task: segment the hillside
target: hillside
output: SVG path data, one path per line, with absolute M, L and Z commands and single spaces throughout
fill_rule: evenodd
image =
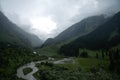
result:
M 76 38 L 87 34 L 93 31 L 95 30 L 93 29 L 95 29 L 100 25 L 104 23 L 106 19 L 105 19 L 103 15 L 99 15 L 101 16 L 95 16 L 89 17 L 85 19 L 84 19 L 81 21 L 73 25 L 64 31 L 54 38 L 55 39 L 50 38 L 47 40 L 46 41 L 44 44 L 44 46 L 47 45 L 58 43 L 70 40 L 72 40 L 76 39 Z
M 78 52 L 78 49 L 81 48 L 85 48 L 95 50 L 102 49 L 106 49 L 111 48 L 111 47 L 119 44 L 120 42 L 120 12 L 116 14 L 110 19 L 110 20 L 106 22 L 102 25 L 101 25 L 92 32 L 87 35 L 80 37 L 70 43 L 66 45 L 63 45 L 60 50 L 61 53 Z
M 1 11 L 0 14 L 0 43 L 6 43 L 18 45 L 33 47 L 37 47 L 41 45 L 42 43 L 42 41 L 36 36 L 32 34 L 30 34 L 26 32 L 20 28 L 15 24 L 13 24 Z

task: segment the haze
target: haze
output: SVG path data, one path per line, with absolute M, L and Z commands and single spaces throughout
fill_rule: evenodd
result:
M 26 31 L 30 33 L 36 34 L 37 36 L 43 40 L 45 40 L 50 37 L 54 37 L 67 28 L 73 24 L 89 16 L 95 15 L 99 15 L 103 14 L 109 16 L 113 15 L 114 14 L 119 11 L 120 11 L 120 0 L 0 0 L 0 10 L 5 13 L 5 14 L 11 21 L 15 23 L 20 27 Z

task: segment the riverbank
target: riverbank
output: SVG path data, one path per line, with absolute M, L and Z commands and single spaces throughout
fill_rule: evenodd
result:
M 63 59 L 55 61 L 51 60 L 45 60 L 33 62 L 27 64 L 22 66 L 17 69 L 17 77 L 22 78 L 26 80 L 38 80 L 32 75 L 35 74 L 38 70 L 38 69 L 35 65 L 38 63 L 53 62 L 51 63 L 55 64 L 62 64 L 71 63 L 75 63 L 74 59 L 72 58 L 63 58 Z M 26 68 L 31 68 L 32 70 L 32 72 L 31 72 L 26 75 L 25 76 L 23 70 Z

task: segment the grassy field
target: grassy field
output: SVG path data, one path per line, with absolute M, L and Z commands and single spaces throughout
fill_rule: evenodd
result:
M 75 60 L 75 64 L 69 64 L 71 63 L 65 64 L 56 64 L 62 67 L 66 67 L 73 70 L 77 68 L 80 68 L 84 71 L 88 71 L 92 68 L 96 68 L 95 67 L 99 68 L 100 67 L 104 67 L 105 70 L 106 68 L 106 71 L 109 65 L 109 60 L 105 59 L 104 60 L 100 59 L 92 58 L 74 58 Z
M 74 57 L 72 58 L 76 61 L 75 62 L 74 64 L 70 63 L 62 64 L 54 64 L 53 66 L 37 64 L 37 66 L 39 69 L 39 71 L 33 75 L 39 80 L 118 80 L 120 79 L 119 75 L 113 72 L 113 73 L 110 72 L 109 67 L 110 63 L 109 59 L 109 55 L 107 54 L 106 56 L 106 52 L 102 52 L 102 50 L 92 51 L 94 50 L 83 49 L 79 49 L 80 53 L 85 51 L 86 52 L 88 53 L 88 57 L 86 58 L 80 57 L 82 56 Z M 57 58 L 56 56 L 62 56 L 58 54 L 58 51 L 60 47 L 60 43 L 59 45 L 54 45 L 45 47 L 41 49 L 36 50 L 41 54 L 44 53 L 44 55 L 51 56 L 53 56 Z M 115 49 L 119 48 L 120 50 L 120 45 L 116 46 L 110 49 Z M 96 53 L 98 54 L 98 58 L 96 57 Z M 104 57 L 103 59 L 102 53 L 104 53 Z
M 62 55 L 58 55 L 58 52 L 61 46 L 70 42 L 75 39 L 77 38 L 74 38 L 63 42 L 60 42 L 60 43 L 47 46 L 45 46 L 42 48 L 36 49 L 36 52 L 40 54 L 40 55 L 51 56 L 56 56 L 54 57 L 58 56 L 57 57 Z
M 95 67 L 97 67 L 104 66 L 105 68 L 108 67 L 109 63 L 109 60 L 105 59 L 103 61 L 103 59 L 89 58 L 76 58 L 76 61 L 79 66 L 81 66 L 82 69 L 86 70 L 90 70 L 90 68 Z
M 39 71 L 33 75 L 38 79 L 36 80 L 118 80 L 120 79 L 119 75 L 112 73 L 108 73 L 110 72 L 105 69 L 109 66 L 108 65 L 109 61 L 105 60 L 88 58 L 73 58 L 75 59 L 77 63 L 73 64 L 72 63 L 64 64 L 56 64 L 58 65 L 54 64 L 50 65 L 46 64 L 39 64 L 35 65 L 39 68 Z M 101 67 L 100 65 L 104 65 L 104 67 Z M 101 64 L 99 65 L 97 64 Z M 94 70 L 93 68 L 94 66 Z
M 109 56 L 107 55 L 108 56 L 105 55 L 103 60 L 102 55 L 102 51 L 100 50 L 95 51 L 86 49 L 79 49 L 80 53 L 84 51 L 86 51 L 88 54 L 88 58 L 76 57 L 74 58 L 76 62 L 76 64 L 68 64 L 60 65 L 58 66 L 63 66 L 73 69 L 77 67 L 80 67 L 86 71 L 93 67 L 103 66 L 108 67 L 109 61 Z M 63 43 L 59 44 L 43 47 L 42 49 L 37 49 L 37 52 L 42 55 L 51 56 L 55 58 L 57 58 L 59 56 L 59 57 L 63 57 L 63 55 L 59 55 L 58 53 L 58 51 L 60 47 Z M 98 53 L 98 58 L 99 56 L 98 60 L 96 57 L 96 53 Z

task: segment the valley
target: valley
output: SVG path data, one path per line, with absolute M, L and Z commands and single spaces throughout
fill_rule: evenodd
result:
M 62 58 L 62 57 L 58 59 L 57 57 L 53 58 L 48 58 L 52 60 L 44 60 L 30 63 L 26 64 L 23 66 L 19 68 L 18 69 L 17 76 L 18 74 L 18 73 L 23 74 L 25 73 L 22 72 L 24 68 L 31 67 L 29 68 L 33 69 L 33 71 L 29 73 L 28 74 L 23 76 L 24 75 L 21 75 L 21 79 L 22 77 L 26 80 L 44 80 L 44 79 L 49 80 L 57 80 L 55 79 L 60 80 L 60 79 L 65 80 L 70 80 L 71 78 L 76 80 L 80 79 L 80 80 L 84 79 L 89 80 L 89 79 L 91 80 L 95 78 L 96 80 L 103 79 L 103 80 L 106 79 L 114 79 L 112 80 L 116 79 L 114 78 L 119 79 L 119 77 L 119 75 L 114 73 L 113 75 L 113 73 L 109 73 L 109 69 L 108 68 L 110 63 L 109 58 L 109 56 L 105 54 L 103 59 L 103 57 L 101 51 L 95 51 L 85 50 L 88 51 L 88 55 L 90 56 L 85 58 L 83 57 Z M 95 53 L 97 52 L 99 54 L 99 58 L 97 58 Z M 117 77 L 114 77 L 114 74 L 117 75 L 118 75 Z M 61 75 L 61 72 L 65 72 L 63 73 Z M 33 76 L 36 78 L 36 79 L 33 78 Z M 64 76 L 66 75 L 67 77 Z M 72 76 L 67 76 L 70 75 Z M 97 74 L 98 73 L 100 74 Z
M 36 36 L 28 33 L 23 30 L 16 25 L 11 22 L 1 11 L 0 13 L 0 65 L 0 80 L 120 80 L 120 27 L 120 12 L 117 13 L 109 18 L 105 18 L 105 17 L 101 15 L 97 16 L 93 16 L 86 18 L 75 24 L 70 27 L 62 32 L 57 36 L 55 38 L 51 38 L 47 39 L 44 43 Z

